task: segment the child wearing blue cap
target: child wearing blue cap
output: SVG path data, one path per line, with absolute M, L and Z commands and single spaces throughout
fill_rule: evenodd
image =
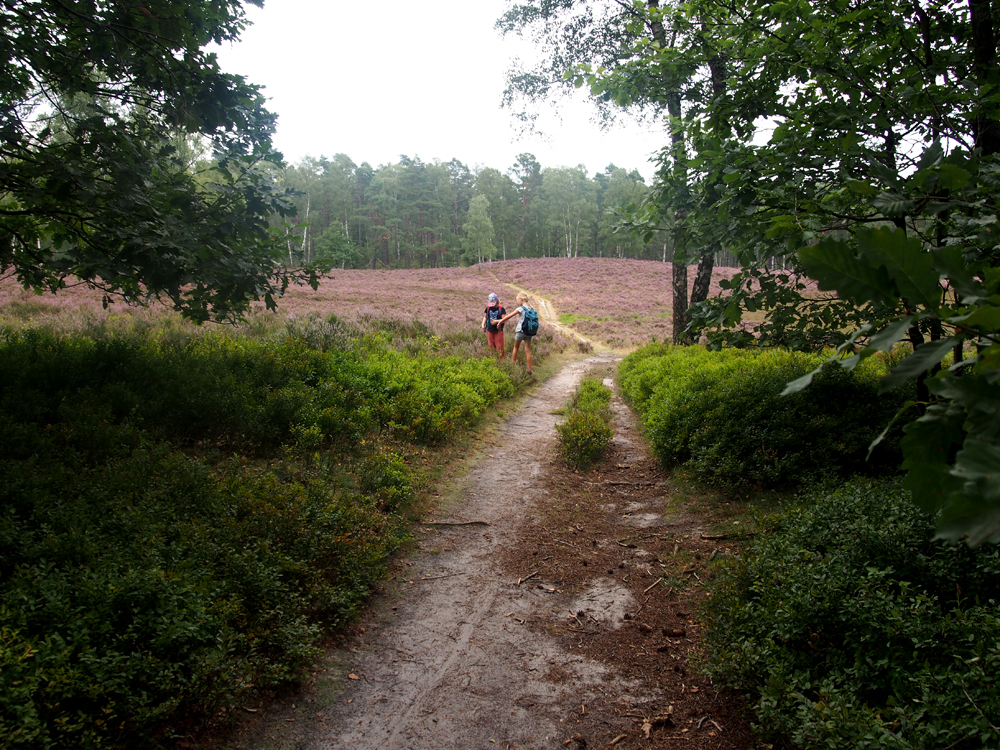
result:
M 495 293 L 489 293 L 488 298 L 488 305 L 485 310 L 481 328 L 487 333 L 488 348 L 499 350 L 501 360 L 505 358 L 505 346 L 502 320 L 506 312 Z

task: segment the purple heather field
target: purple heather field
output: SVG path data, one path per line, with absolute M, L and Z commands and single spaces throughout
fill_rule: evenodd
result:
M 489 263 L 471 267 L 410 270 L 338 270 L 326 277 L 318 290 L 298 289 L 290 291 L 279 307 L 285 314 L 335 314 L 346 319 L 412 316 L 435 327 L 479 326 L 488 293 L 496 291 L 507 310 L 515 308 L 517 288 L 548 299 L 562 322 L 584 335 L 617 349 L 629 350 L 649 342 L 653 336 L 660 340 L 671 337 L 671 264 L 653 261 L 589 258 L 539 258 Z M 723 268 L 714 273 L 711 294 L 719 294 L 719 279 L 731 277 L 737 269 Z M 695 267 L 689 268 L 689 283 L 693 283 Z
M 296 318 L 335 315 L 344 320 L 361 323 L 383 319 L 419 320 L 441 333 L 458 329 L 478 329 L 488 293 L 496 291 L 505 307 L 513 310 L 517 288 L 547 299 L 561 321 L 588 337 L 620 350 L 630 350 L 651 341 L 669 339 L 671 332 L 671 264 L 652 261 L 591 258 L 539 258 L 496 262 L 469 267 L 392 270 L 337 270 L 325 277 L 316 291 L 306 287 L 291 288 L 279 304 L 279 315 Z M 128 312 L 144 315 L 156 315 L 155 309 L 141 313 L 117 303 L 104 312 L 100 294 L 82 286 L 39 296 L 24 291 L 11 279 L 0 280 L 0 315 L 49 320 L 58 311 L 61 317 L 100 317 Z M 731 277 L 737 269 L 723 268 L 714 271 L 711 294 L 719 294 L 719 279 Z M 695 268 L 690 267 L 689 283 L 693 282 Z
M 616 349 L 632 349 L 647 343 L 654 337 L 658 340 L 671 339 L 672 263 L 623 259 L 579 258 L 546 258 L 507 261 L 492 264 L 490 268 L 500 280 L 546 297 L 552 302 L 561 321 L 571 325 L 583 335 L 600 341 Z M 719 279 L 731 277 L 739 269 L 721 268 L 714 271 L 710 295 L 720 294 Z M 689 292 L 697 269 L 692 265 L 688 270 Z

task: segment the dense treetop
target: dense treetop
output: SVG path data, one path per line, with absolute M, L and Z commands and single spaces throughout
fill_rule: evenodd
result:
M 268 226 L 269 216 L 289 210 L 261 165 L 281 162 L 269 143 L 276 117 L 266 110 L 259 88 L 221 70 L 205 45 L 235 39 L 245 23 L 241 2 L 186 3 L 152 0 L 141 5 L 123 0 L 65 3 L 58 0 L 2 0 L 0 10 L 0 272 L 14 274 L 28 287 L 58 289 L 69 278 L 85 279 L 107 293 L 138 301 L 162 294 L 192 318 L 222 317 L 244 308 L 250 299 L 274 300 L 290 279 L 274 265 L 278 246 Z M 211 152 L 212 158 L 196 170 L 191 150 Z
M 474 171 L 458 160 L 426 162 L 402 155 L 397 162 L 374 168 L 365 161 L 359 165 L 342 152 L 330 158 L 306 158 L 276 174 L 284 186 L 297 191 L 295 221 L 284 226 L 287 262 L 292 265 L 320 262 L 337 267 L 390 268 L 440 266 L 529 257 L 580 256 L 658 259 L 670 257 L 669 239 L 662 232 L 647 240 L 617 229 L 618 215 L 643 199 L 649 190 L 639 173 L 612 165 L 590 177 L 584 167 L 542 167 L 532 154 L 522 154 L 506 172 L 487 166 Z

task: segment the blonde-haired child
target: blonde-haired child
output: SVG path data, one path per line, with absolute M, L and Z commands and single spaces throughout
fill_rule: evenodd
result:
M 503 323 L 517 315 L 519 319 L 515 329 L 514 344 L 512 355 L 512 361 L 516 363 L 520 344 L 524 342 L 527 372 L 533 375 L 532 364 L 531 348 L 530 344 L 532 336 L 521 331 L 525 316 L 525 309 L 533 309 L 529 303 L 530 297 L 524 292 L 519 292 L 516 297 L 519 306 L 502 318 L 499 322 Z

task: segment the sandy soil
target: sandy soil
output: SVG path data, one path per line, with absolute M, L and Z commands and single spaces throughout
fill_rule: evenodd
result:
M 302 692 L 246 710 L 237 732 L 223 741 L 228 747 L 367 750 L 467 748 L 754 748 L 739 697 L 716 689 L 690 664 L 697 654 L 699 626 L 694 614 L 714 557 L 731 553 L 724 540 L 704 538 L 707 519 L 696 507 L 673 501 L 671 483 L 650 458 L 629 409 L 615 397 L 615 439 L 602 462 L 583 475 L 570 471 L 557 455 L 554 411 L 564 406 L 585 372 L 597 372 L 611 385 L 614 357 L 606 353 L 575 362 L 538 387 L 492 437 L 475 465 L 443 499 L 437 517 L 417 526 L 417 551 L 399 562 L 395 573 L 360 624 L 329 654 Z

